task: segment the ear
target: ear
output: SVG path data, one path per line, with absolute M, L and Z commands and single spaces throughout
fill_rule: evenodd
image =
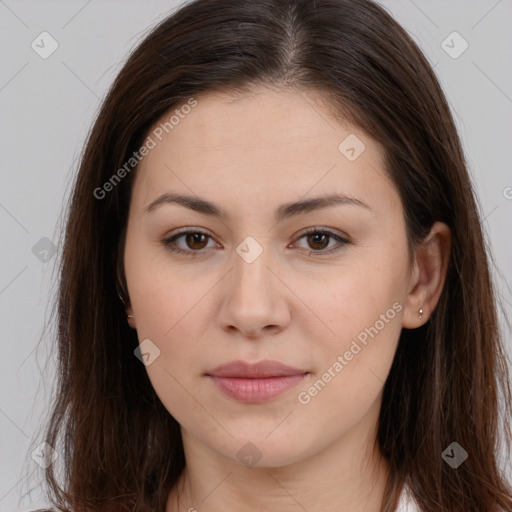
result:
M 402 319 L 402 326 L 411 329 L 419 327 L 428 321 L 437 304 L 442 291 L 446 276 L 451 250 L 451 230 L 445 223 L 435 222 L 430 232 L 424 241 L 415 251 L 413 268 L 409 282 L 408 293 L 405 304 L 405 309 Z M 419 312 L 422 308 L 421 319 Z
M 127 321 L 129 325 L 132 329 L 136 329 L 136 324 L 134 315 L 133 310 L 131 306 L 127 306 L 125 310 L 127 315 Z

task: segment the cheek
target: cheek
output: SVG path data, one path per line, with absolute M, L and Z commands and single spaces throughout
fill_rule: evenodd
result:
M 179 323 L 201 298 L 201 292 L 204 288 L 204 279 L 185 280 L 180 266 L 170 264 L 170 260 L 163 247 L 157 246 L 158 242 L 149 242 L 142 237 L 138 241 L 136 233 L 132 238 L 127 237 L 125 256 L 125 271 L 131 303 L 136 317 L 136 324 L 139 337 L 146 337 L 164 340 L 171 337 Z
M 173 390 L 177 385 L 172 376 L 181 381 L 181 375 L 190 373 L 197 367 L 193 365 L 195 340 L 199 337 L 198 310 L 201 310 L 201 298 L 209 287 L 205 280 L 197 279 L 186 282 L 179 277 L 183 275 L 178 268 L 170 266 L 164 251 L 146 244 L 138 243 L 133 239 L 127 238 L 125 257 L 125 270 L 131 303 L 134 313 L 139 344 L 148 339 L 156 346 L 155 351 L 159 355 L 146 369 L 158 394 L 163 390 Z
M 315 375 L 298 390 L 297 402 L 304 418 L 323 418 L 326 438 L 336 435 L 337 429 L 347 429 L 361 421 L 379 398 L 391 367 L 401 330 L 401 313 L 403 306 L 400 301 L 399 286 L 392 287 L 385 279 L 380 285 L 368 281 L 369 275 L 353 273 L 351 277 L 331 283 L 337 288 L 323 298 L 317 297 L 316 304 L 326 317 L 326 322 L 334 333 L 312 339 L 312 347 L 315 358 Z
M 139 275 L 137 279 L 141 281 L 140 292 L 134 299 L 133 305 L 136 317 L 136 325 L 139 341 L 149 338 L 157 345 L 160 351 L 159 363 L 174 375 L 192 376 L 193 371 L 199 372 L 197 356 L 201 349 L 201 343 L 205 342 L 203 334 L 207 324 L 211 323 L 211 311 L 207 310 L 208 306 L 208 291 L 212 286 L 208 279 L 204 280 L 198 279 L 190 283 L 177 280 L 173 272 L 171 277 L 162 273 L 157 279 L 147 276 L 147 280 L 143 283 L 144 275 Z
M 182 282 L 162 276 L 155 280 L 141 273 L 136 279 L 141 281 L 140 293 L 134 300 L 134 308 L 136 312 L 137 332 L 139 343 L 148 338 L 158 347 L 159 355 L 146 369 L 149 378 L 156 393 L 168 411 L 183 427 L 188 428 L 198 421 L 210 421 L 203 410 L 197 386 L 201 373 L 200 358 L 204 350 L 204 339 L 201 335 L 204 331 L 204 325 L 208 321 L 201 298 L 210 287 L 196 280 L 196 284 L 187 284 L 186 289 L 182 289 Z
M 377 251 L 377 256 L 360 256 L 337 272 L 333 272 L 328 284 L 317 286 L 308 279 L 302 283 L 305 298 L 330 330 L 322 329 L 323 335 L 314 338 L 317 372 L 321 382 L 311 392 L 311 396 L 320 391 L 323 397 L 317 401 L 334 400 L 344 406 L 357 408 L 357 404 L 367 404 L 374 400 L 386 379 L 395 353 L 401 329 L 401 320 L 404 307 L 404 275 L 406 271 L 406 258 L 390 251 Z
M 399 258 L 368 258 L 363 255 L 353 264 L 348 263 L 331 274 L 321 282 L 313 280 L 308 276 L 303 276 L 296 282 L 300 283 L 299 292 L 304 300 L 330 330 L 326 332 L 326 346 L 339 343 L 342 347 L 345 340 L 352 339 L 367 327 L 371 326 L 381 318 L 391 308 L 388 316 L 384 320 L 395 319 L 398 307 L 392 308 L 395 303 L 403 303 L 405 281 L 403 276 L 405 272 L 405 261 L 400 263 Z M 328 342 L 329 338 L 333 341 Z

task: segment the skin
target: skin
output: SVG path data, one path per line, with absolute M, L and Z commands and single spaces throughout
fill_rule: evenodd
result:
M 149 337 L 161 353 L 146 369 L 159 398 L 181 426 L 187 468 L 167 499 L 167 511 L 295 511 L 378 512 L 389 468 L 373 448 L 384 383 L 389 372 L 402 327 L 414 329 L 426 322 L 437 304 L 445 278 L 450 246 L 450 230 L 445 224 L 435 223 L 425 245 L 417 249 L 410 265 L 402 206 L 399 194 L 384 170 L 384 149 L 360 129 L 329 115 L 320 92 L 258 87 L 237 96 L 210 92 L 197 97 L 198 104 L 144 157 L 133 185 L 125 249 L 125 270 L 130 300 L 127 315 L 141 342 Z M 264 403 L 247 405 L 223 395 L 204 373 L 219 365 L 237 359 L 254 362 L 269 358 L 310 372 L 299 385 Z M 395 303 L 402 308 L 378 332 L 307 404 L 299 403 L 298 394 L 308 390 L 366 328 L 373 326 Z M 335 192 L 358 198 L 370 208 L 347 204 L 311 211 L 276 222 L 273 213 L 280 205 Z M 165 204 L 146 214 L 145 207 L 166 191 L 199 196 L 225 209 L 230 219 L 221 219 L 175 204 Z M 181 236 L 175 244 L 192 255 L 174 254 L 162 243 L 181 227 L 207 233 L 206 239 Z M 355 134 L 367 147 L 355 161 L 349 161 L 337 148 L 349 134 Z M 235 250 L 248 235 L 255 239 L 263 252 L 249 264 Z M 251 468 L 236 456 L 239 450 L 250 441 L 261 458 Z M 343 245 L 331 237 L 304 235 L 305 228 L 328 229 L 351 242 Z

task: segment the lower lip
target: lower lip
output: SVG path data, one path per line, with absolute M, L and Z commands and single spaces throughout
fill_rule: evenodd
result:
M 226 395 L 238 401 L 248 403 L 260 403 L 271 399 L 294 387 L 303 380 L 306 374 L 299 374 L 295 375 L 267 378 L 230 378 L 209 376 L 216 386 Z

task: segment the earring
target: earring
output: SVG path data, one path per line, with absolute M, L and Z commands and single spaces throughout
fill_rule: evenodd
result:
M 422 316 L 423 310 L 421 307 L 419 310 L 419 318 L 422 319 Z
M 127 315 L 127 318 L 136 318 L 132 315 Z

